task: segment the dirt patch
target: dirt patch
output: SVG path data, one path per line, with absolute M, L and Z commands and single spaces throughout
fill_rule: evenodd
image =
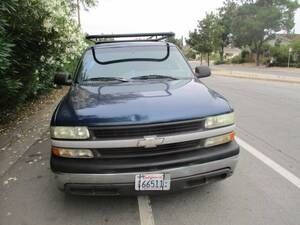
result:
M 64 96 L 67 92 L 69 87 L 61 87 L 63 88 L 58 88 L 50 90 L 47 94 L 44 94 L 33 100 L 29 102 L 27 102 L 22 105 L 15 110 L 9 112 L 4 115 L 1 115 L 0 120 L 0 135 L 11 128 L 11 127 L 15 127 L 16 124 L 20 124 L 29 117 L 43 109 L 49 107 L 47 106 L 52 105 Z

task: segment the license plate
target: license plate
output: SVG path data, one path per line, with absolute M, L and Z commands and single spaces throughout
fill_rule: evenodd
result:
M 140 174 L 135 176 L 135 190 L 138 191 L 157 191 L 161 190 L 165 191 L 170 190 L 170 174 Z

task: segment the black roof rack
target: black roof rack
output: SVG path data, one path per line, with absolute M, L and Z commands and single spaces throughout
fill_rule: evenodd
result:
M 126 34 L 116 34 L 96 35 L 87 35 L 86 38 L 88 40 L 93 41 L 97 44 L 106 43 L 123 42 L 142 41 L 160 41 L 170 37 L 172 37 L 176 35 L 172 32 L 162 32 L 160 33 L 146 33 Z M 141 39 L 137 39 L 115 40 L 121 38 L 143 38 Z M 114 39 L 112 40 L 106 40 L 108 39 Z

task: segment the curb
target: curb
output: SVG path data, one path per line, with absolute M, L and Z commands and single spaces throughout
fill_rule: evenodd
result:
M 212 74 L 215 75 L 220 76 L 231 77 L 240 78 L 251 79 L 269 81 L 283 82 L 290 83 L 296 83 L 300 84 L 300 77 L 281 76 L 279 75 L 267 75 L 258 73 L 244 72 L 238 71 L 220 70 L 212 70 Z

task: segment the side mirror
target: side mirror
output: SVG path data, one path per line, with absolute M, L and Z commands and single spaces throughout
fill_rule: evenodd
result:
M 195 69 L 195 76 L 198 78 L 202 78 L 207 77 L 211 75 L 211 71 L 209 67 L 205 66 L 197 66 Z
M 69 73 L 63 72 L 58 72 L 57 74 L 56 72 L 54 79 L 54 83 L 58 85 L 71 85 L 72 83 L 71 75 Z

